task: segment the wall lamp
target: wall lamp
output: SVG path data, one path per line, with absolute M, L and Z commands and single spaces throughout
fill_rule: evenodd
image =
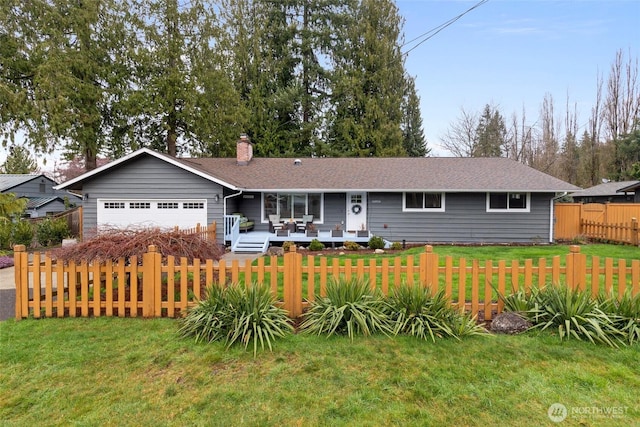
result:
M 219 194 L 215 194 L 213 197 L 214 202 L 218 203 L 220 200 L 220 196 Z

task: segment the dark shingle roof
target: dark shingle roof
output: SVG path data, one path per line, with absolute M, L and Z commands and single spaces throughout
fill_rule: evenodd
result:
M 612 196 L 619 195 L 622 190 L 626 187 L 628 187 L 638 183 L 638 181 L 623 181 L 619 182 L 610 182 L 604 183 L 591 187 L 570 194 L 567 196 L 576 197 L 583 197 L 606 196 Z
M 510 159 L 502 158 L 447 158 L 443 157 L 423 158 L 301 158 L 299 162 L 292 158 L 253 158 L 246 166 L 239 166 L 234 158 L 176 158 L 144 148 L 55 187 L 57 189 L 80 189 L 84 180 L 107 172 L 111 168 L 143 155 L 152 156 L 182 168 L 202 177 L 234 189 L 249 191 L 271 191 L 276 190 L 341 192 L 346 191 L 449 191 L 472 192 L 495 191 L 540 192 L 558 192 L 577 191 L 578 187 Z
M 239 188 L 250 190 L 311 190 L 338 191 L 355 190 L 387 191 L 418 190 L 445 191 L 508 191 L 549 192 L 575 191 L 577 187 L 515 161 L 504 158 L 435 158 L 302 158 L 297 166 L 292 158 L 255 158 L 246 166 L 238 166 L 234 158 L 209 158 L 177 159 L 182 163 L 212 175 Z

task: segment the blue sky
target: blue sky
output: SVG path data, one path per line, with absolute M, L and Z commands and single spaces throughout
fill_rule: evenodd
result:
M 479 112 L 488 102 L 497 105 L 507 120 L 515 111 L 520 115 L 524 106 L 528 120 L 533 125 L 546 92 L 553 95 L 556 113 L 564 113 L 567 95 L 572 105 L 577 102 L 579 124 L 586 124 L 595 98 L 598 75 L 607 76 L 618 50 L 623 49 L 626 58 L 640 58 L 640 0 L 577 1 L 523 0 L 489 0 L 410 52 L 406 59 L 406 69 L 416 80 L 425 134 L 433 155 L 445 156 L 450 154 L 438 147 L 440 138 L 460 115 L 462 106 L 467 112 Z M 453 18 L 479 1 L 421 0 L 397 0 L 396 4 L 405 20 L 404 30 L 406 42 Z M 411 44 L 403 48 L 403 52 L 411 48 Z

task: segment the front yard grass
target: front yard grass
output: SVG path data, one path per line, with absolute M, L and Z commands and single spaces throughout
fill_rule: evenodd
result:
M 640 372 L 637 363 L 640 357 L 640 345 L 617 349 L 576 341 L 560 342 L 556 335 L 530 333 L 519 336 L 474 337 L 462 341 L 442 340 L 432 343 L 406 337 L 358 337 L 352 342 L 346 337 L 293 335 L 276 343 L 273 353 L 259 352 L 257 357 L 237 346 L 225 352 L 223 344 L 199 344 L 177 337 L 178 322 L 168 319 L 75 318 L 0 322 L 0 421 L 8 426 L 103 425 L 169 426 L 196 425 L 306 426 L 311 425 L 435 425 L 507 425 L 511 426 L 554 425 L 546 414 L 551 404 L 562 403 L 569 411 L 567 419 L 559 425 L 624 426 L 640 424 Z

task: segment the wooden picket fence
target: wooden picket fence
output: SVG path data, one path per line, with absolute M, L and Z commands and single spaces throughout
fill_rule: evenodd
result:
M 593 257 L 589 261 L 578 246 L 571 246 L 563 261 L 560 255 L 547 259 L 516 261 L 485 261 L 458 259 L 455 263 L 452 257 L 439 258 L 428 245 L 423 252 L 416 256 L 351 260 L 337 257 L 329 259 L 323 256 L 302 255 L 295 248 L 284 254 L 282 262 L 275 256 L 258 258 L 255 266 L 250 260 L 241 265 L 236 259 L 232 263 L 194 260 L 191 264 L 185 258 L 163 257 L 153 245 L 141 258 L 121 259 L 116 262 L 81 263 L 54 261 L 47 254 L 33 253 L 31 262 L 24 246 L 15 246 L 16 318 L 112 316 L 179 317 L 202 296 L 208 284 L 257 282 L 268 284 L 276 297 L 292 318 L 300 317 L 308 303 L 325 294 L 328 281 L 334 278 L 361 278 L 386 295 L 395 287 L 403 283 L 411 285 L 429 285 L 433 293 L 443 288 L 453 305 L 477 315 L 480 320 L 489 320 L 504 307 L 497 294 L 508 295 L 517 291 L 563 283 L 573 288 L 588 289 L 595 295 L 603 291 L 620 295 L 630 290 L 634 295 L 640 292 L 640 261 Z

